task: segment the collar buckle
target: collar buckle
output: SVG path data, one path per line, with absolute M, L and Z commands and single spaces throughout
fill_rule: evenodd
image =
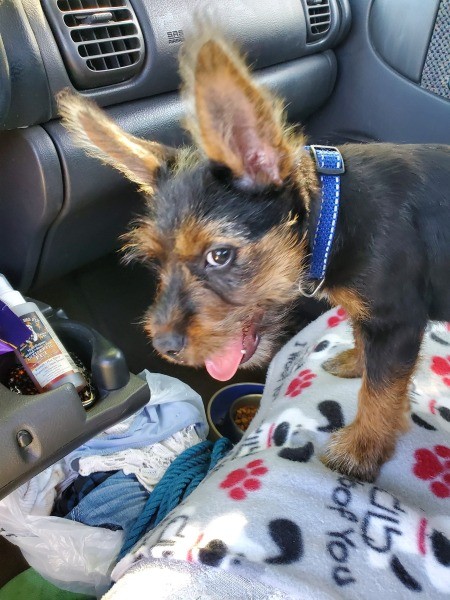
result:
M 340 154 L 339 150 L 335 147 L 330 146 L 314 145 L 310 145 L 309 150 L 315 160 L 317 173 L 325 175 L 339 175 L 345 173 L 345 167 L 344 162 Z M 326 156 L 330 154 L 340 156 L 340 160 L 341 164 L 338 166 L 329 167 L 324 165 L 323 156 Z
M 312 291 L 310 292 L 305 291 L 300 285 L 299 287 L 299 291 L 301 295 L 307 298 L 314 298 L 319 292 L 322 288 L 325 282 L 325 278 L 323 276 L 313 287 Z

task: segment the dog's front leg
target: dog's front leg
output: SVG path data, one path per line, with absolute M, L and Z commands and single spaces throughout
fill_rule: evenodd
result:
M 416 362 L 425 325 L 416 326 L 406 325 L 372 329 L 369 324 L 362 326 L 361 332 L 364 344 L 365 365 L 361 388 L 359 393 L 357 414 L 354 422 L 332 435 L 322 461 L 330 468 L 365 481 L 373 481 L 377 475 L 380 467 L 393 454 L 398 435 L 407 430 L 409 421 L 407 412 L 409 407 L 408 387 Z
M 355 344 L 354 348 L 344 351 L 323 363 L 322 367 L 329 373 L 335 376 L 343 378 L 355 378 L 362 377 L 364 366 L 364 346 L 360 326 L 355 320 L 352 324 Z

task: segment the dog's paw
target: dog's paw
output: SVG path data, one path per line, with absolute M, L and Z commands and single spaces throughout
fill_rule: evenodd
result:
M 368 436 L 355 425 L 352 424 L 338 431 L 331 436 L 329 443 L 321 459 L 324 464 L 331 469 L 362 481 L 373 482 L 377 476 L 381 465 L 391 457 L 395 447 L 395 440 L 378 436 L 372 437 Z
M 358 378 L 362 376 L 363 371 L 363 367 L 360 355 L 355 348 L 344 351 L 323 363 L 322 368 L 329 373 L 337 377 L 344 378 Z

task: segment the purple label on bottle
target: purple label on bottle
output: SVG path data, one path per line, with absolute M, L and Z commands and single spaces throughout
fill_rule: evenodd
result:
M 0 341 L 0 355 L 4 354 L 5 353 L 11 352 L 13 349 L 12 347 Z
M 7 305 L 0 300 L 0 354 L 12 351 L 13 349 L 18 347 L 26 341 L 31 336 L 31 332 L 27 326 L 22 321 Z

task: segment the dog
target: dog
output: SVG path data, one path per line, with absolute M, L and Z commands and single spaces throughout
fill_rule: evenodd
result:
M 128 257 L 152 262 L 157 270 L 159 284 L 155 300 L 145 317 L 145 327 L 157 351 L 171 362 L 205 367 L 214 378 L 228 381 L 240 367 L 263 366 L 280 346 L 302 294 L 310 294 L 346 309 L 354 329 L 355 347 L 328 361 L 323 367 L 335 377 L 363 377 L 355 421 L 333 434 L 322 459 L 329 468 L 371 482 L 394 451 L 397 437 L 408 428 L 408 386 L 415 368 L 427 319 L 450 320 L 450 147 L 442 145 L 346 144 L 337 149 L 346 169 L 339 177 L 340 198 L 333 239 L 328 248 L 326 270 L 321 280 L 308 280 L 311 256 L 321 214 L 323 184 L 318 170 L 317 149 L 307 147 L 304 135 L 286 124 L 282 102 L 256 83 L 239 52 L 227 41 L 206 31 L 185 43 L 180 62 L 183 96 L 187 108 L 186 127 L 196 145 L 178 150 L 131 136 L 122 130 L 89 100 L 65 90 L 57 98 L 64 125 L 87 152 L 114 167 L 139 186 L 147 198 L 146 213 L 131 228 L 123 244 Z

